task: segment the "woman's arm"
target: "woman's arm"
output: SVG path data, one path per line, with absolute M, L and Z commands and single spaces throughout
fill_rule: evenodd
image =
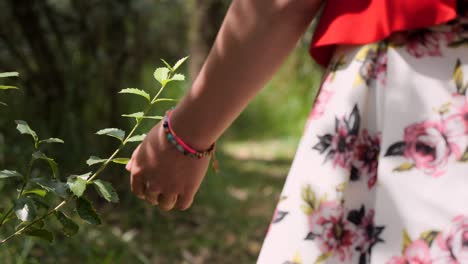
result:
M 317 0 L 234 0 L 229 10 L 213 47 L 201 71 L 195 80 L 192 88 L 177 107 L 173 115 L 174 130 L 184 139 L 195 147 L 205 149 L 219 137 L 240 113 L 271 77 L 292 50 L 310 23 L 317 11 L 321 1 Z
M 233 121 L 270 78 L 291 51 L 315 15 L 322 0 L 234 0 L 227 14 L 214 45 L 202 69 L 192 87 L 174 111 L 171 119 L 174 130 L 184 141 L 198 149 L 205 149 L 215 141 Z M 176 204 L 179 209 L 185 209 L 190 206 L 205 174 L 209 163 L 209 157 L 195 159 L 181 155 L 168 141 L 159 122 L 150 132 L 144 141 L 134 152 L 127 168 L 131 173 L 131 189 L 137 196 L 159 206 L 164 210 L 171 210 Z

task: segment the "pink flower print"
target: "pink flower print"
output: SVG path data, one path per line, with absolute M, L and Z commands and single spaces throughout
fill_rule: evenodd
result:
M 324 87 L 327 85 L 324 85 L 320 91 L 315 103 L 312 111 L 309 118 L 313 120 L 319 119 L 325 113 L 326 109 L 326 107 L 331 99 L 334 93 L 330 90 L 328 90 Z
M 344 119 L 337 121 L 337 132 L 332 139 L 331 143 L 331 147 L 333 155 L 332 157 L 335 168 L 337 165 L 343 168 L 348 168 L 352 158 L 353 154 L 353 149 L 357 138 L 356 135 L 351 134 L 348 128 Z
M 434 244 L 432 253 L 434 257 L 434 264 L 459 264 L 468 263 L 468 217 L 464 216 L 458 216 L 452 220 L 452 225 L 448 232 L 440 233 L 437 237 Z
M 420 58 L 426 56 L 442 56 L 441 52 L 440 47 L 441 34 L 427 30 L 420 30 L 413 33 L 409 33 L 406 37 L 406 49 L 408 53 L 417 58 Z
M 389 260 L 386 264 L 433 264 L 431 259 L 429 246 L 427 244 L 423 239 L 414 241 L 405 249 L 404 256 L 396 256 Z
M 424 121 L 410 126 L 405 129 L 404 140 L 406 144 L 404 151 L 404 155 L 407 159 L 411 159 L 415 164 L 416 168 L 423 170 L 426 173 L 435 177 L 441 176 L 444 172 L 445 167 L 452 152 L 452 146 L 447 140 L 443 123 L 441 122 Z
M 368 183 L 368 189 L 372 188 L 375 184 L 377 180 L 378 157 L 380 152 L 380 134 L 372 136 L 369 134 L 367 130 L 364 130 L 361 135 L 358 139 L 355 146 L 353 162 L 353 166 L 357 168 L 360 174 L 366 176 Z
M 325 161 L 332 160 L 333 162 L 333 167 L 339 166 L 343 168 L 349 168 L 353 155 L 355 143 L 359 132 L 360 124 L 360 116 L 358 107 L 356 105 L 349 117 L 342 117 L 341 119 L 335 118 L 335 134 L 327 134 L 322 136 L 318 136 L 319 142 L 312 148 L 318 151 L 322 154 L 326 153 Z
M 313 239 L 317 242 L 320 249 L 323 254 L 330 254 L 333 256 L 338 257 L 341 262 L 352 260 L 353 249 L 353 245 L 359 244 L 362 240 L 362 236 L 359 236 L 355 226 L 344 218 L 344 208 L 337 202 L 331 201 L 321 203 L 317 211 L 313 214 L 309 216 L 310 233 L 313 235 Z

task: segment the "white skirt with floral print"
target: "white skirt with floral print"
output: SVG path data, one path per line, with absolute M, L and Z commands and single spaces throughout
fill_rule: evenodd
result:
M 328 71 L 297 152 L 257 263 L 264 264 L 334 263 L 425 264 L 468 263 L 468 19 L 461 18 L 446 25 L 395 35 L 385 41 L 364 46 L 340 47 Z

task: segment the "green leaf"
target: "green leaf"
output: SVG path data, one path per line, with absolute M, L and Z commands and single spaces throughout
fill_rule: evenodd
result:
M 53 173 L 53 175 L 56 179 L 58 175 L 58 166 L 54 159 L 47 157 L 44 153 L 40 151 L 37 151 L 32 154 L 32 157 L 36 160 L 38 159 L 47 161 Z
M 51 243 L 52 241 L 53 243 L 54 238 L 53 234 L 49 231 L 45 229 L 36 228 L 30 227 L 25 233 L 26 235 L 36 237 L 47 241 Z
M 161 120 L 165 117 L 161 116 L 145 116 L 141 118 L 146 119 L 150 119 L 157 120 Z
M 93 206 L 88 200 L 82 197 L 81 197 L 76 200 L 76 208 L 77 212 L 81 219 L 85 221 L 90 224 L 99 225 L 102 223 L 101 220 Z
M 154 73 L 154 77 L 161 85 L 165 85 L 168 79 L 170 71 L 170 69 L 164 67 L 162 68 L 157 68 Z
M 13 209 L 18 219 L 19 219 L 24 222 L 25 221 L 33 221 L 36 216 L 37 209 L 34 203 L 30 198 L 26 197 L 20 197 L 20 198 L 14 201 L 14 205 Z
M 142 118 L 144 115 L 144 113 L 142 112 L 135 112 L 137 113 L 128 114 L 124 114 L 121 116 L 125 117 L 136 118 L 137 120 Z
M 116 158 L 111 161 L 117 164 L 121 164 L 125 165 L 131 160 L 128 158 Z
M 2 72 L 4 73 L 0 73 L 0 78 L 13 77 L 18 77 L 19 75 L 19 73 L 17 72 Z
M 0 105 L 7 106 L 9 106 L 5 103 L 0 101 Z
M 137 135 L 132 137 L 127 140 L 127 142 L 140 142 L 144 140 L 146 136 L 146 134 L 141 134 L 143 135 Z
M 99 180 L 94 180 L 93 183 L 99 195 L 109 202 L 111 202 L 115 203 L 119 202 L 119 198 L 117 193 L 110 183 L 105 181 Z
M 166 61 L 163 59 L 160 60 L 165 64 L 166 67 L 172 71 L 173 71 L 173 69 L 171 65 Z
M 4 90 L 15 89 L 19 89 L 15 86 L 12 86 L 0 85 L 0 90 Z
M 21 174 L 16 171 L 7 170 L 4 170 L 0 171 L 0 179 L 16 177 L 24 177 Z
M 32 195 L 36 195 L 40 197 L 45 197 L 47 193 L 47 191 L 43 189 L 32 189 L 34 190 L 29 190 L 24 192 L 23 195 L 25 196 Z
M 122 142 L 125 136 L 125 131 L 121 130 L 122 129 L 112 128 L 107 128 L 105 129 L 99 130 L 99 131 L 95 133 L 98 135 L 105 135 L 113 137 L 118 139 Z
M 86 181 L 87 181 L 92 174 L 92 172 L 89 172 L 84 174 L 78 175 L 71 175 L 71 177 L 78 177 Z
M 28 123 L 22 120 L 17 120 L 15 121 L 17 125 L 17 130 L 22 134 L 28 134 L 32 136 L 34 140 L 35 144 L 37 144 L 38 140 L 38 136 L 37 136 L 36 132 L 29 127 Z
M 54 215 L 61 224 L 62 226 L 62 231 L 65 236 L 70 237 L 74 235 L 78 232 L 79 228 L 79 226 L 70 218 L 60 211 L 56 211 Z
M 72 176 L 68 178 L 67 183 L 67 184 L 69 188 L 75 196 L 80 197 L 81 197 L 86 189 L 87 185 L 87 181 L 80 177 Z
M 183 81 L 185 80 L 185 76 L 182 74 L 176 74 L 170 79 L 173 81 Z
M 176 64 L 172 67 L 172 71 L 174 72 L 190 57 L 186 56 L 188 57 L 185 57 L 176 62 Z
M 165 117 L 161 116 L 144 116 L 144 113 L 142 112 L 136 112 L 138 113 L 128 114 L 121 115 L 124 117 L 136 118 L 138 120 L 136 121 L 143 119 L 150 119 L 161 120 Z
M 176 102 L 179 100 L 167 98 L 161 98 L 156 100 L 155 99 L 154 103 L 159 102 L 167 101 L 170 102 Z
M 150 101 L 150 95 L 146 92 L 142 90 L 134 88 L 126 88 L 128 89 L 124 89 L 119 92 L 120 93 L 132 94 L 141 96 L 145 98 L 149 103 Z
M 103 163 L 107 161 L 107 159 L 102 159 L 98 157 L 94 156 L 92 156 L 86 161 L 87 165 L 91 166 L 96 164 Z
M 39 144 L 45 143 L 46 144 L 55 143 L 59 143 L 63 144 L 65 142 L 61 139 L 57 138 L 48 138 L 50 139 L 41 140 L 40 139 Z
M 59 197 L 66 198 L 68 197 L 68 185 L 65 183 L 54 180 L 42 178 L 35 178 L 30 180 L 34 183 L 35 183 L 40 186 L 48 192 L 51 192 L 59 196 Z

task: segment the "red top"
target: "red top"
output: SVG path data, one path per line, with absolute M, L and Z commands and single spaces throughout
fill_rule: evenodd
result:
M 324 66 L 328 65 L 334 51 L 335 46 L 339 44 L 363 44 L 370 43 L 384 39 L 392 33 L 396 31 L 406 30 L 427 27 L 443 23 L 456 18 L 457 14 L 457 0 L 327 0 L 325 8 L 315 34 L 310 48 L 310 52 L 313 58 L 320 64 Z

